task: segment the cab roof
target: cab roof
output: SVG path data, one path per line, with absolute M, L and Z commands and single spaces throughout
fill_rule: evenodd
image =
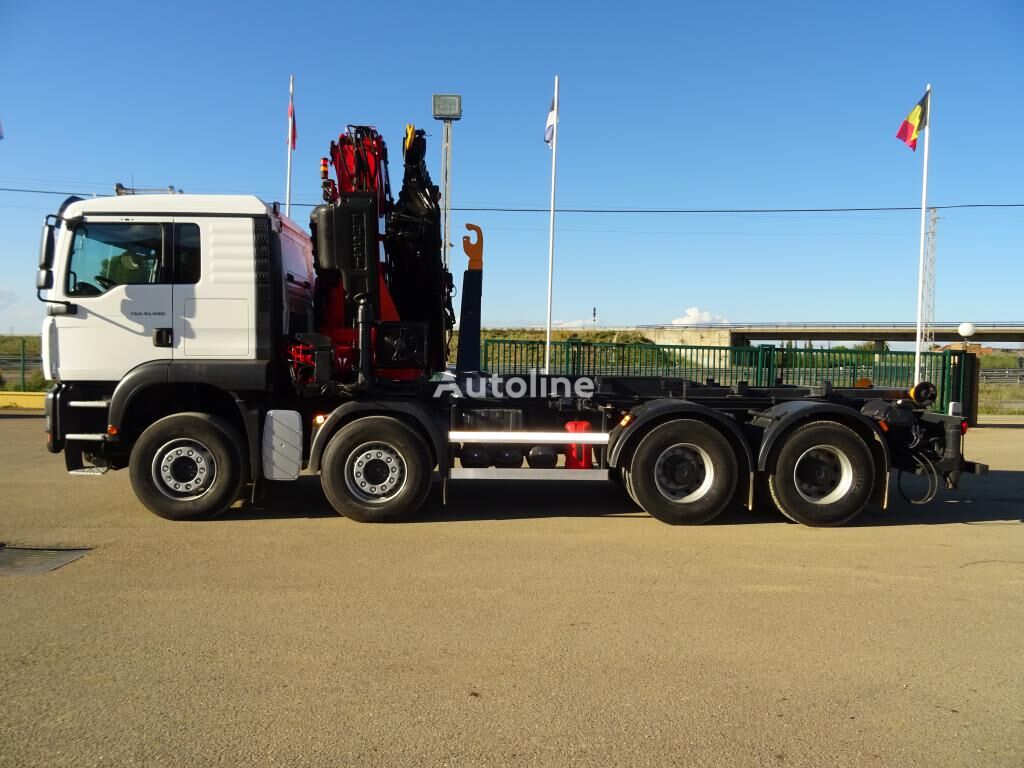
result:
M 71 202 L 65 206 L 62 214 L 64 218 L 76 218 L 80 216 L 101 214 L 118 215 L 136 214 L 145 215 L 177 215 L 196 214 L 201 215 L 222 214 L 246 216 L 271 214 L 273 209 L 254 195 L 155 194 L 144 194 L 87 198 Z

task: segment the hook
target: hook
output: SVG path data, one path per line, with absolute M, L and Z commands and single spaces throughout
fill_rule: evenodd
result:
M 469 260 L 468 270 L 482 270 L 483 266 L 483 234 L 481 228 L 474 224 L 467 223 L 465 226 L 468 231 L 475 232 L 477 236 L 475 242 L 469 235 L 463 236 L 463 249 Z

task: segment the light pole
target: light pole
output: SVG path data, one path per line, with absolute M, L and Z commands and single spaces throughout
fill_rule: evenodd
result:
M 958 334 L 963 338 L 963 348 L 966 353 L 968 347 L 968 339 L 974 335 L 976 331 L 974 324 L 969 322 L 963 322 L 958 327 Z
M 443 247 L 442 252 L 444 266 L 448 269 L 449 259 L 448 252 L 450 247 L 451 185 L 451 132 L 452 122 L 461 119 L 462 114 L 461 103 L 461 95 L 453 94 L 433 94 L 432 99 L 432 111 L 434 119 L 442 121 L 443 125 L 442 142 L 442 227 Z

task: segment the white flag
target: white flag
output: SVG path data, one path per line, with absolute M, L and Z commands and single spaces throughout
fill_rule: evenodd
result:
M 557 114 L 555 102 L 553 97 L 546 122 L 544 138 L 546 143 L 551 144 L 554 134 L 555 124 L 557 120 Z

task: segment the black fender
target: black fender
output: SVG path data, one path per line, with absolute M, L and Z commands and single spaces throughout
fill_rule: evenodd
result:
M 171 384 L 201 384 L 221 389 L 235 404 L 244 427 L 251 477 L 256 480 L 262 476 L 259 445 L 259 411 L 249 406 L 237 390 L 265 391 L 266 387 L 267 361 L 215 361 L 201 362 L 160 360 L 144 363 L 131 370 L 118 382 L 111 397 L 108 413 L 108 424 L 115 427 L 115 434 L 107 438 L 107 442 L 118 442 L 124 419 L 134 398 L 151 386 Z
M 875 462 L 875 481 L 871 499 L 885 509 L 888 505 L 889 477 L 892 464 L 890 449 L 885 437 L 876 422 L 855 409 L 841 404 L 812 401 L 791 401 L 778 404 L 758 414 L 750 423 L 764 430 L 758 453 L 757 471 L 768 472 L 774 470 L 775 450 L 785 436 L 794 429 L 810 421 L 829 420 L 842 424 L 857 432 L 868 445 Z
M 114 427 L 118 430 L 117 434 L 108 440 L 117 439 L 131 401 L 143 390 L 154 385 L 167 384 L 169 380 L 168 371 L 171 361 L 152 361 L 137 366 L 124 375 L 117 384 L 111 397 L 108 414 L 108 424 Z
M 322 425 L 314 433 L 311 442 L 307 469 L 312 472 L 319 472 L 323 452 L 330 439 L 338 429 L 356 419 L 365 416 L 392 416 L 408 424 L 425 435 L 437 461 L 438 466 L 443 477 L 447 477 L 449 464 L 448 442 L 444 433 L 437 413 L 418 403 L 387 400 L 362 400 L 346 402 L 332 411 Z
M 719 429 L 732 446 L 740 462 L 741 481 L 737 490 L 737 495 L 749 509 L 752 505 L 753 493 L 753 475 L 755 468 L 753 452 L 748 441 L 737 423 L 726 414 L 703 405 L 682 399 L 663 398 L 651 401 L 631 409 L 629 422 L 624 426 L 620 423 L 611 430 L 609 437 L 608 467 L 617 468 L 628 462 L 643 436 L 653 427 L 670 420 L 687 417 L 702 421 Z

